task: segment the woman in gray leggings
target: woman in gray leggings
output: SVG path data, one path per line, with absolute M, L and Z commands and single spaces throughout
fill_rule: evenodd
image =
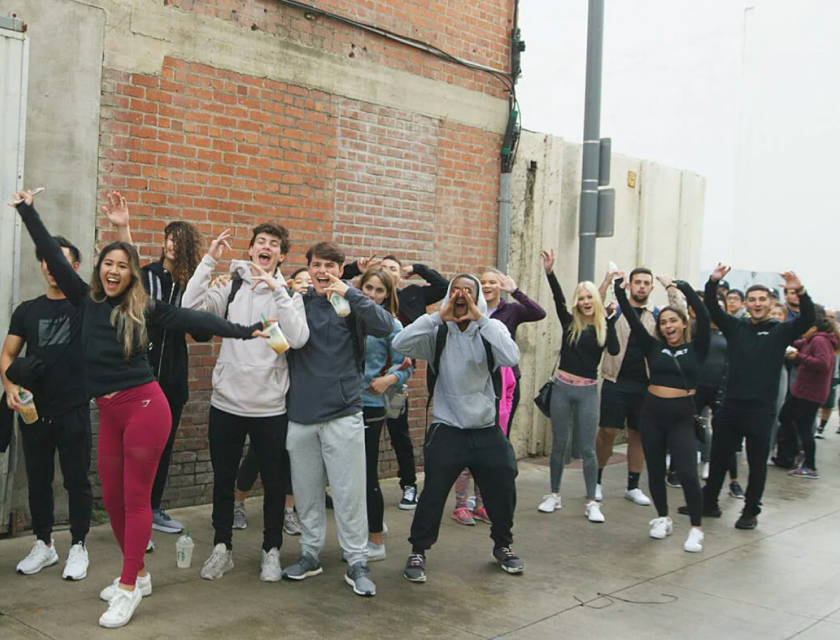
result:
M 592 522 L 604 522 L 605 518 L 595 497 L 597 478 L 597 462 L 595 452 L 595 441 L 599 418 L 599 402 L 597 384 L 597 373 L 604 348 L 612 355 L 619 354 L 619 345 L 615 329 L 614 319 L 608 319 L 597 287 L 591 282 L 581 282 L 575 289 L 570 313 L 561 288 L 553 272 L 555 258 L 554 251 L 543 251 L 542 255 L 544 268 L 548 278 L 563 333 L 559 364 L 553 386 L 550 407 L 553 441 L 550 463 L 550 494 L 546 495 L 538 508 L 539 512 L 550 513 L 561 509 L 560 486 L 570 434 L 580 450 L 587 495 L 586 516 Z

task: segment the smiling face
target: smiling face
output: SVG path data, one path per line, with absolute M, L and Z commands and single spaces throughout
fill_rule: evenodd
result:
M 177 248 L 173 233 L 166 236 L 163 245 L 163 251 L 164 259 L 170 263 L 174 263 L 176 259 L 177 255 Z
M 324 258 L 314 254 L 311 258 L 308 268 L 308 272 L 313 284 L 316 294 L 320 296 L 325 296 L 327 287 L 331 284 L 328 274 L 340 279 L 343 272 L 343 267 L 333 260 L 328 258 Z
M 312 286 L 312 279 L 308 271 L 304 270 L 296 274 L 292 282 L 292 290 L 297 293 L 303 293 L 307 290 L 309 286 Z
M 378 276 L 370 276 L 364 283 L 362 286 L 362 293 L 378 305 L 382 305 L 387 295 L 387 289 L 385 285 Z
M 771 300 L 767 291 L 761 290 L 754 290 L 747 293 L 747 309 L 751 317 L 754 322 L 760 322 L 767 319 L 771 308 Z
M 685 337 L 686 323 L 677 313 L 670 309 L 666 309 L 661 312 L 658 319 L 658 326 L 660 334 L 670 346 L 678 346 L 685 342 Z
M 477 300 L 478 292 L 475 282 L 470 278 L 461 277 L 452 282 L 450 290 L 450 299 L 455 299 L 453 305 L 453 314 L 457 320 L 468 314 L 469 308 L 465 296 L 469 296 L 475 301 Z
M 50 272 L 46 260 L 42 260 L 40 264 L 42 273 L 49 287 L 54 288 L 58 288 L 57 284 Z M 74 262 L 72 253 L 69 248 L 62 247 L 62 252 L 69 263 L 73 266 L 74 270 L 78 271 L 80 264 L 79 262 Z
M 281 250 L 282 243 L 279 237 L 264 232 L 258 233 L 248 251 L 249 257 L 252 263 L 258 265 L 268 273 L 273 275 L 278 265 L 285 257 Z
M 401 267 L 399 263 L 393 260 L 386 258 L 381 261 L 380 266 L 389 272 L 393 277 L 396 284 L 397 288 L 401 287 Z
M 487 271 L 480 275 L 480 281 L 482 292 L 489 307 L 495 307 L 500 299 L 501 285 L 498 273 L 491 271 Z
M 579 285 L 575 293 L 577 300 L 577 308 L 584 318 L 589 319 L 593 318 L 596 310 L 595 299 L 591 292 L 586 288 Z
M 101 261 L 99 269 L 99 276 L 105 295 L 109 297 L 117 297 L 123 294 L 131 283 L 132 279 L 129 255 L 123 249 L 115 249 L 108 252 Z

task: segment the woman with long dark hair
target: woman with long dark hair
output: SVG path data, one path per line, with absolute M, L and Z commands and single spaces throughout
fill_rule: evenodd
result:
M 659 516 L 650 522 L 650 537 L 660 540 L 673 533 L 673 523 L 668 514 L 666 482 L 666 453 L 670 452 L 676 472 L 682 486 L 691 520 L 691 528 L 683 549 L 689 552 L 701 552 L 704 535 L 701 527 L 702 499 L 696 463 L 695 401 L 698 375 L 708 355 L 710 339 L 710 320 L 708 311 L 692 287 L 686 282 L 660 278 L 667 288 L 675 287 L 684 295 L 696 318 L 695 337 L 691 339 L 687 313 L 677 306 L 667 306 L 659 312 L 655 337 L 649 334 L 630 305 L 626 295 L 623 273 L 615 282 L 615 295 L 623 314 L 627 317 L 632 333 L 645 354 L 650 372 L 650 381 L 640 417 L 640 432 L 648 470 L 650 493 Z
M 98 440 L 98 466 L 104 504 L 124 558 L 121 576 L 99 596 L 109 602 L 108 610 L 100 617 L 99 625 L 109 628 L 121 627 L 129 622 L 142 597 L 151 593 L 151 579 L 144 566 L 144 554 L 150 535 L 152 520 L 150 497 L 157 466 L 171 429 L 171 417 L 168 403 L 154 375 L 148 356 L 149 331 L 151 327 L 245 339 L 263 334 L 258 325 L 246 327 L 228 322 L 210 314 L 177 308 L 162 301 L 150 299 L 142 284 L 138 253 L 133 245 L 120 241 L 109 244 L 100 252 L 89 285 L 82 280 L 67 261 L 58 243 L 49 233 L 32 205 L 33 192 L 22 192 L 15 195 L 10 206 L 16 207 L 39 252 L 44 258 L 54 279 L 69 301 L 77 306 L 82 317 L 82 338 L 88 398 L 95 398 L 100 412 Z

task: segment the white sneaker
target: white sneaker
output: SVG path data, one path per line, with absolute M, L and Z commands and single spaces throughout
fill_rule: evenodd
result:
M 627 490 L 625 492 L 625 498 L 631 501 L 640 506 L 648 506 L 651 504 L 651 500 L 640 489 L 636 488 L 637 489 Z
M 544 513 L 551 513 L 557 510 L 560 510 L 562 506 L 561 502 L 561 498 L 559 494 L 553 493 L 544 496 L 542 501 L 538 507 L 538 511 Z
M 701 552 L 703 548 L 704 533 L 700 530 L 692 527 L 684 544 L 684 550 L 687 552 L 692 552 L 694 553 Z
M 657 539 L 663 539 L 672 534 L 673 532 L 673 523 L 670 517 L 659 517 L 654 519 L 649 522 L 650 526 L 650 537 Z
M 213 580 L 222 578 L 225 572 L 234 568 L 232 553 L 224 543 L 219 543 L 214 548 L 201 570 L 200 575 L 203 579 Z
M 276 582 L 280 580 L 282 576 L 282 571 L 280 561 L 280 553 L 278 548 L 274 547 L 269 552 L 262 550 L 262 559 L 260 580 L 268 582 Z M 232 569 L 232 560 L 231 567 Z
M 80 542 L 72 546 L 69 551 L 62 577 L 67 580 L 81 580 L 86 577 L 89 564 L 89 560 L 88 553 L 83 543 Z
M 383 520 L 383 528 L 382 533 L 383 537 L 389 536 L 388 535 L 388 529 L 387 525 Z
M 595 500 L 599 502 L 603 501 L 603 496 L 601 484 L 596 484 Z
M 386 551 L 384 543 L 378 545 L 369 541 L 368 542 L 367 546 L 368 550 L 368 556 L 367 558 L 368 562 L 381 561 L 386 560 Z
M 701 479 L 703 480 L 707 480 L 709 476 L 710 466 L 711 465 L 707 462 L 703 464 L 703 465 L 701 473 Z
M 42 540 L 36 540 L 34 545 L 28 556 L 19 562 L 16 569 L 19 574 L 30 575 L 37 573 L 46 567 L 54 565 L 59 562 L 59 557 L 55 549 L 54 540 L 51 540 L 51 545 L 47 546 Z
M 135 588 L 133 591 L 129 591 L 121 589 L 116 589 L 116 593 L 109 602 L 108 610 L 99 618 L 99 625 L 106 628 L 118 628 L 126 625 L 130 621 L 142 598 L 139 588 Z
M 136 582 L 135 588 L 139 591 L 142 597 L 146 597 L 152 595 L 152 582 L 150 572 L 144 577 L 138 576 Z M 117 592 L 120 579 L 119 577 L 114 580 L 112 584 L 102 590 L 99 595 L 100 599 L 106 602 L 110 602 Z
M 585 513 L 589 521 L 595 523 L 605 523 L 605 518 L 601 510 L 601 506 L 596 502 L 591 502 L 586 505 Z

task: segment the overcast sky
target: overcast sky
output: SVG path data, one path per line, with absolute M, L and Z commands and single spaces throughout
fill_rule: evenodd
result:
M 613 138 L 613 151 L 700 173 L 707 181 L 701 270 L 721 259 L 747 271 L 795 269 L 814 294 L 840 305 L 840 289 L 829 269 L 839 243 L 826 232 L 837 227 L 832 178 L 838 174 L 835 160 L 840 142 L 840 90 L 835 80 L 840 74 L 840 3 L 833 0 L 702 0 L 606 0 L 601 136 Z M 578 141 L 582 139 L 587 9 L 586 0 L 520 0 L 520 25 L 527 44 L 518 92 L 524 127 Z

